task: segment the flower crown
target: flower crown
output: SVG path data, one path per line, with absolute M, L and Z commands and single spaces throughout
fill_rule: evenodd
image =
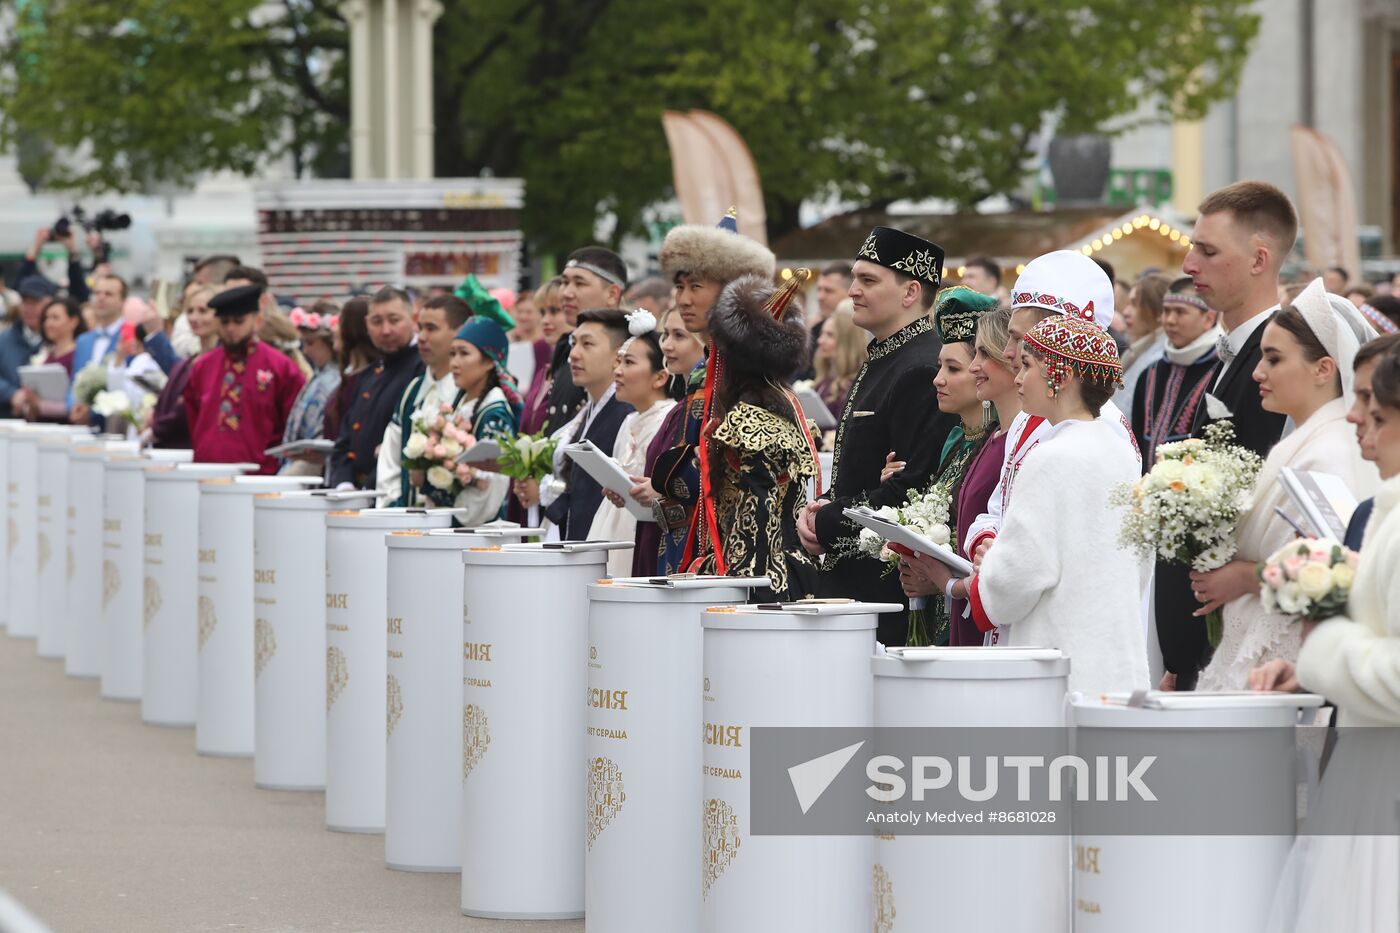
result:
M 312 331 L 323 330 L 331 330 L 337 327 L 339 320 L 339 314 L 324 315 L 314 312 L 308 312 L 298 305 L 292 309 L 288 316 L 292 324 L 298 328 Z

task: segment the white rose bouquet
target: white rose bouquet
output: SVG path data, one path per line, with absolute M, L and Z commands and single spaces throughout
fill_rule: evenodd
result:
M 1354 579 L 1358 555 L 1334 540 L 1325 539 L 1301 539 L 1289 542 L 1257 566 L 1256 572 L 1260 582 L 1260 600 L 1265 609 L 1291 616 L 1296 620 L 1316 622 L 1336 615 L 1344 611 Z
M 1206 427 L 1204 439 L 1190 439 L 1160 446 L 1154 467 L 1136 483 L 1123 484 L 1110 495 L 1110 504 L 1128 507 L 1120 534 L 1120 545 L 1142 555 L 1185 565 L 1202 572 L 1222 567 L 1234 557 L 1237 545 L 1235 535 L 1242 513 L 1248 508 L 1262 461 L 1252 452 L 1234 444 L 1234 427 L 1229 421 L 1218 421 Z M 1222 634 L 1223 616 L 1218 608 L 1206 617 L 1208 639 L 1213 646 L 1218 645 Z
M 905 505 L 899 508 L 885 506 L 875 512 L 879 517 L 913 530 L 936 544 L 947 546 L 951 539 L 950 519 L 951 509 L 951 490 L 940 483 L 936 483 L 924 492 L 911 491 Z M 928 628 L 927 597 L 913 597 L 910 601 L 910 608 L 907 645 L 917 647 L 933 644 L 933 637 Z M 862 528 L 859 538 L 859 551 L 886 562 L 885 575 L 898 569 L 901 554 L 894 550 L 872 529 Z M 939 594 L 932 598 L 942 600 L 943 596 Z
M 100 361 L 94 361 L 85 366 L 74 375 L 72 389 L 75 402 L 92 408 L 98 394 L 107 390 L 108 373 L 106 365 Z
M 403 467 L 409 470 L 412 484 L 421 489 L 424 496 L 437 505 L 450 505 L 465 486 L 475 480 L 474 472 L 469 465 L 456 463 L 456 458 L 476 443 L 474 435 L 454 417 L 451 404 L 443 403 L 437 411 L 426 410 L 414 416 L 403 452 Z

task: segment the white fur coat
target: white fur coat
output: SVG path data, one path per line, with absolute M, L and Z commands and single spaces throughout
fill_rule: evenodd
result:
M 1400 725 L 1400 572 L 1400 476 L 1384 482 L 1376 493 L 1373 511 L 1364 536 L 1360 559 L 1346 614 L 1320 624 L 1303 645 L 1297 661 L 1299 681 L 1307 690 L 1324 695 L 1338 705 L 1340 725 Z
M 1124 510 L 1108 505 L 1109 494 L 1118 484 L 1135 482 L 1141 474 L 1138 458 L 1114 427 L 1102 421 L 1064 422 L 1048 431 L 1024 460 L 1004 515 L 1002 529 L 982 563 L 977 587 L 983 610 L 993 623 L 1009 627 L 1009 637 L 1002 644 L 1059 648 L 1071 657 L 1069 688 L 1087 695 L 1147 688 L 1149 675 L 1140 607 L 1151 564 L 1118 545 Z

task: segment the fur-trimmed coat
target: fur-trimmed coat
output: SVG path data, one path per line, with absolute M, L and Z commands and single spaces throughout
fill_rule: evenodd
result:
M 1400 564 L 1400 476 L 1383 482 L 1375 497 L 1372 515 L 1366 530 L 1346 614 L 1321 623 L 1303 644 L 1297 662 L 1297 676 L 1304 689 L 1324 695 L 1340 707 L 1340 726 L 1400 726 L 1400 574 L 1395 573 Z

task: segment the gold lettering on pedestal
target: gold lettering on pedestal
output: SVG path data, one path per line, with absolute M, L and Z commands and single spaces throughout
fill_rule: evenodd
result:
M 67 510 L 67 517 L 71 519 L 76 517 L 76 507 L 70 505 Z
M 147 576 L 144 580 L 144 627 L 148 628 L 159 611 L 162 604 L 161 590 L 158 583 L 154 578 Z
M 876 864 L 873 870 L 873 889 L 875 910 L 874 933 L 893 933 L 896 914 L 891 880 L 882 865 Z
M 327 631 L 344 632 L 348 632 L 349 630 L 348 625 L 333 623 L 327 623 Z
M 463 656 L 464 660 L 469 661 L 490 662 L 492 645 L 489 643 L 474 643 L 469 642 L 464 643 Z
M 1075 870 L 1080 872 L 1096 874 L 1100 874 L 1099 862 L 1100 848 L 1080 845 L 1075 845 Z
M 198 553 L 198 562 L 212 564 L 216 563 L 216 549 L 200 549 Z
M 327 609 L 348 609 L 348 594 L 342 593 L 327 593 L 325 597 Z
M 37 541 L 38 547 L 38 571 L 41 575 L 51 559 L 51 545 L 48 536 L 42 531 L 38 533 Z
M 613 821 L 626 799 L 624 782 L 620 769 L 613 760 L 603 757 L 595 757 L 590 761 L 588 775 L 587 833 L 588 837 L 587 844 L 590 849 L 603 830 Z
M 465 780 L 476 765 L 480 763 L 489 746 L 491 738 L 488 718 L 482 708 L 472 704 L 464 706 L 463 719 L 463 779 Z
M 162 534 L 156 534 L 146 533 L 144 536 L 144 542 L 147 547 L 162 547 Z
M 387 630 L 388 634 L 398 635 L 402 634 L 402 618 L 398 617 L 390 617 L 387 621 Z
M 628 690 L 613 690 L 597 688 L 589 688 L 588 693 L 587 705 L 592 708 L 627 711 Z
M 114 561 L 104 559 L 103 568 L 103 607 L 106 608 L 120 588 L 120 572 Z
M 44 495 L 39 495 L 37 505 L 41 508 L 46 508 L 51 506 L 52 500 L 50 496 Z
M 394 660 L 402 659 L 403 655 L 400 651 L 389 649 L 387 652 L 387 657 L 390 659 L 396 659 Z
M 121 529 L 121 521 L 118 519 L 104 519 L 103 527 L 105 532 L 111 532 L 120 533 Z
M 1087 901 L 1083 899 L 1076 899 L 1076 910 L 1083 913 L 1090 914 L 1097 914 L 1101 913 L 1101 906 L 1095 902 Z
M 255 677 L 260 675 L 275 653 L 277 645 L 274 631 L 270 623 L 265 618 L 256 618 L 254 634 L 255 654 Z
M 337 647 L 331 645 L 327 650 L 327 708 L 328 712 L 348 682 L 348 671 L 345 653 Z
M 391 736 L 398 721 L 403 711 L 403 707 L 400 684 L 395 675 L 389 674 L 387 678 L 387 736 Z
M 200 595 L 198 599 L 198 646 L 201 650 L 217 626 L 218 621 L 214 603 L 206 596 Z
M 711 723 L 705 723 L 703 740 L 706 745 L 725 747 L 743 747 L 741 739 L 742 727 L 735 725 L 726 725 Z
M 276 584 L 275 569 L 254 569 L 254 580 L 255 584 L 267 584 L 271 585 Z
M 741 844 L 737 815 L 725 801 L 715 798 L 705 801 L 703 816 L 703 838 L 704 848 L 703 871 L 703 896 L 707 896 L 710 888 L 736 856 Z

